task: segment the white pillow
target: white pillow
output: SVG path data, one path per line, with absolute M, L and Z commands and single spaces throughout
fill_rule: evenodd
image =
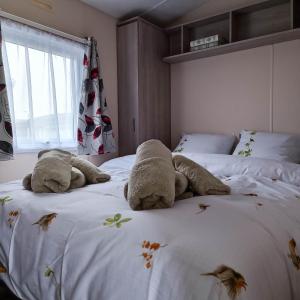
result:
M 296 163 L 300 163 L 300 135 L 274 133 L 262 132 L 250 131 L 242 130 L 240 136 L 240 141 L 235 150 L 233 155 L 237 155 L 245 157 L 256 157 L 273 159 L 283 161 L 287 161 Z
M 184 134 L 181 139 L 178 145 L 173 152 L 194 153 L 200 153 L 221 154 L 230 154 L 236 140 L 236 138 L 234 135 L 214 134 L 204 134 L 195 133 L 191 134 Z

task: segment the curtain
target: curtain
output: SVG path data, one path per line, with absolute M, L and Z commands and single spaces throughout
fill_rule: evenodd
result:
M 112 129 L 111 119 L 109 117 L 105 112 L 107 108 L 106 96 L 104 91 L 103 80 L 101 74 L 101 69 L 100 62 L 97 50 L 97 41 L 93 38 L 88 38 L 89 46 L 83 60 L 84 70 L 84 83 L 82 89 L 81 101 L 79 107 L 79 117 L 77 138 L 78 144 L 78 154 L 97 155 L 116 152 L 116 145 Z
M 86 46 L 22 24 L 5 19 L 1 19 L 3 35 L 3 55 L 8 95 L 12 115 L 14 138 L 14 151 L 19 152 L 36 151 L 40 149 L 53 148 L 76 149 L 77 145 L 78 107 L 80 101 L 81 89 L 83 75 L 82 58 L 86 50 Z
M 1 23 L 0 25 L 0 160 L 8 160 L 13 158 L 13 140 L 12 127 L 8 101 L 6 85 L 3 62 L 2 53 L 2 42 Z

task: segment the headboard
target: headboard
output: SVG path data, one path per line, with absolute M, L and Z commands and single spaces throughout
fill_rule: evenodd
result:
M 172 147 L 176 145 L 181 134 L 185 132 L 232 133 L 238 134 L 241 129 L 249 129 L 265 131 L 296 133 L 300 134 L 300 40 L 287 42 L 213 57 L 171 65 L 172 137 Z

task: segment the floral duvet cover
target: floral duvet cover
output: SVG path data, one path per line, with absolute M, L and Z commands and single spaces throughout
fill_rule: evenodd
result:
M 112 181 L 102 184 L 92 185 L 62 194 L 34 194 L 23 189 L 20 181 L 11 182 L 0 185 L 0 277 L 18 297 L 28 300 L 34 299 L 95 300 L 144 300 L 212 300 L 216 299 L 273 300 L 300 300 L 300 165 L 263 159 L 234 157 L 225 155 L 184 154 L 207 168 L 232 188 L 232 194 L 228 196 L 202 196 L 176 202 L 174 207 L 169 209 L 142 211 L 131 211 L 123 195 L 123 189 L 134 161 L 134 155 L 112 160 L 102 165 L 101 169 L 112 174 Z

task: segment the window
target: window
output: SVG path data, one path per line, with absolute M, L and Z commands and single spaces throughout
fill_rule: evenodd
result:
M 85 49 L 83 45 L 24 25 L 7 20 L 1 20 L 5 74 L 12 118 L 14 138 L 14 148 L 16 152 L 23 152 L 41 149 L 58 147 L 63 148 L 76 148 L 78 107 L 80 99 L 82 80 L 82 61 Z

